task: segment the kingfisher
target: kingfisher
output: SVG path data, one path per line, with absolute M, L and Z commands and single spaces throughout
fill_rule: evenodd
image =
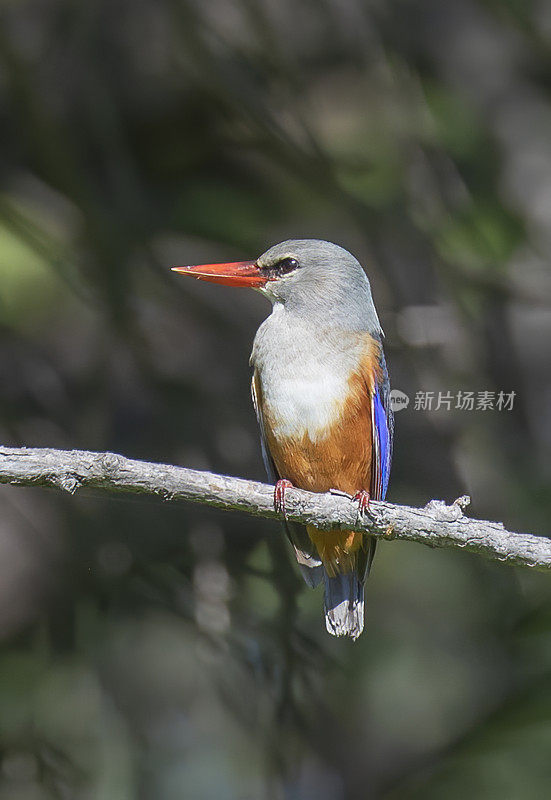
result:
M 292 486 L 318 493 L 341 492 L 357 500 L 360 513 L 369 513 L 369 501 L 386 498 L 392 455 L 393 431 L 389 378 L 383 350 L 383 333 L 373 301 L 369 280 L 358 260 L 343 247 L 318 239 L 287 240 L 274 246 L 253 261 L 173 267 L 176 272 L 210 282 L 255 289 L 272 301 L 272 312 L 259 327 L 255 337 L 250 361 L 253 371 L 251 387 L 253 403 L 259 426 L 263 458 L 270 479 L 275 483 L 274 505 L 281 513 L 303 577 L 311 588 L 324 581 L 326 630 L 331 634 L 357 639 L 364 627 L 364 586 L 376 551 L 376 538 L 363 532 L 318 530 L 314 525 L 302 525 L 285 519 L 285 491 Z

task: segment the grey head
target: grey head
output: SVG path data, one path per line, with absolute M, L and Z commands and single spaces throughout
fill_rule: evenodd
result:
M 329 323 L 333 327 L 341 327 L 350 331 L 361 330 L 380 336 L 382 332 L 373 301 L 369 281 L 361 265 L 351 253 L 336 244 L 322 240 L 310 239 L 284 241 L 270 248 L 257 259 L 257 264 L 270 279 L 258 290 L 276 304 L 282 304 L 288 314 L 299 314 L 302 318 L 324 327 Z

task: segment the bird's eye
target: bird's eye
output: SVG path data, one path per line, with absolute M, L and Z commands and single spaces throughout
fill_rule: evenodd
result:
M 286 274 L 293 271 L 298 268 L 299 265 L 297 260 L 293 258 L 289 257 L 281 260 L 275 264 L 275 268 L 279 275 Z

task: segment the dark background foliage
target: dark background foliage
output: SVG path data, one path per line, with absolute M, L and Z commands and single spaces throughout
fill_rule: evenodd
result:
M 251 258 L 285 237 L 317 237 L 338 241 L 366 264 L 386 336 L 392 383 L 411 397 L 409 408 L 397 414 L 395 463 L 389 499 L 417 504 L 470 493 L 474 516 L 502 520 L 513 529 L 549 534 L 551 409 L 551 277 L 551 10 L 546 0 L 422 0 L 416 4 L 395 0 L 176 0 L 75 3 L 64 0 L 11 0 L 0 9 L 0 430 L 5 444 L 103 450 L 254 478 L 264 477 L 249 393 L 248 356 L 255 328 L 270 309 L 257 294 L 185 281 L 169 271 L 170 265 Z M 551 778 L 551 590 L 548 578 L 467 555 L 392 542 L 380 547 L 370 582 L 367 632 L 355 645 L 324 633 L 321 594 L 304 588 L 278 525 L 212 510 L 137 500 L 2 487 L 0 526 L 0 799 L 314 798 L 538 798 L 548 795 Z M 513 411 L 415 410 L 416 392 L 516 391 Z

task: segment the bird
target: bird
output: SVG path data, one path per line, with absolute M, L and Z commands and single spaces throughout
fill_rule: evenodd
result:
M 259 427 L 263 459 L 269 476 L 275 485 L 273 503 L 282 516 L 301 571 L 307 585 L 313 588 L 323 581 L 326 629 L 330 634 L 357 639 L 364 627 L 364 587 L 375 554 L 376 538 L 364 532 L 322 530 L 285 519 L 285 491 L 293 486 L 313 492 L 342 492 L 357 501 L 360 514 L 369 513 L 369 500 L 384 500 L 388 487 L 392 457 L 394 427 L 388 371 L 383 350 L 383 333 L 374 304 L 369 280 L 358 260 L 342 246 L 322 240 L 297 238 L 274 245 L 255 260 L 171 268 L 180 274 L 229 286 L 254 288 L 272 302 L 272 311 L 256 331 L 250 361 L 253 370 L 251 392 Z

